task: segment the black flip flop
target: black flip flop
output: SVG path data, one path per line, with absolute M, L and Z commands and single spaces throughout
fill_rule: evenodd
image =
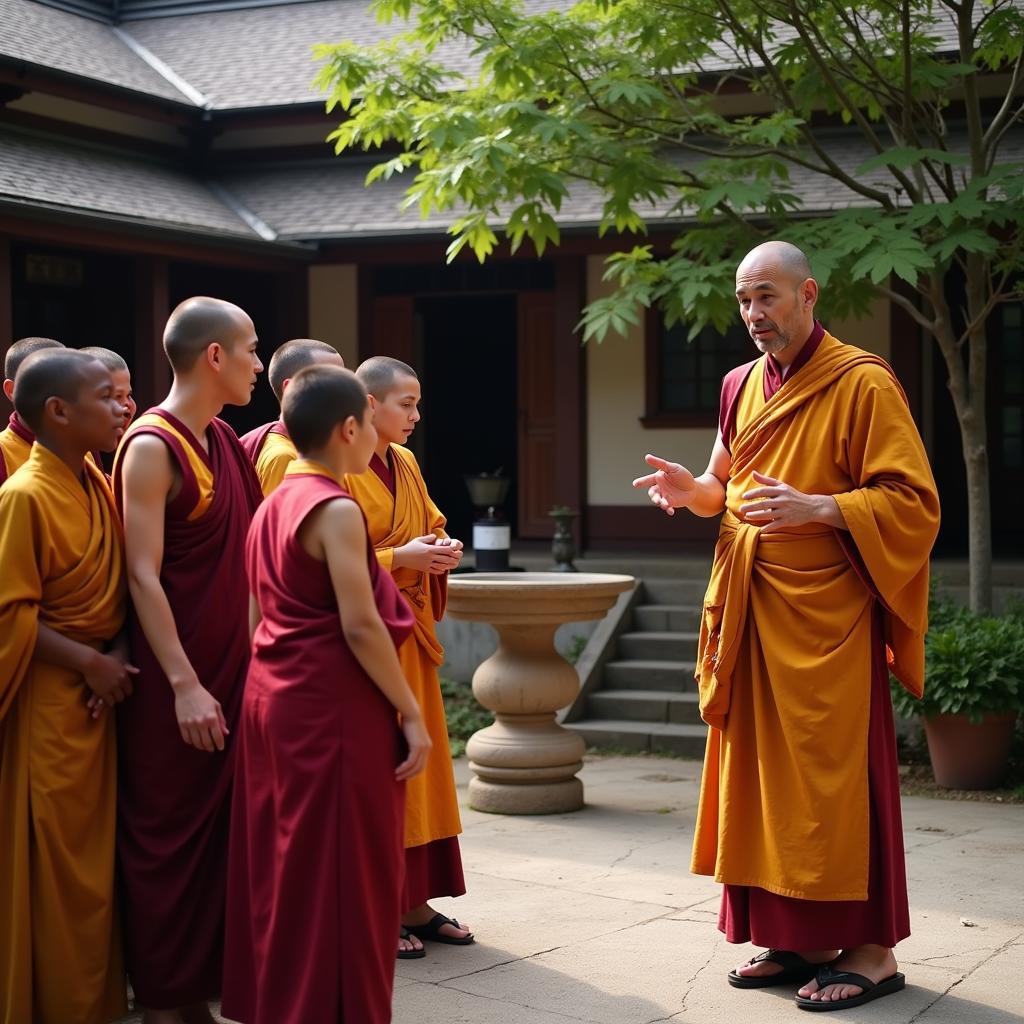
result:
M 728 979 L 730 985 L 743 989 L 753 989 L 770 987 L 795 983 L 801 985 L 814 978 L 821 965 L 809 962 L 797 953 L 784 950 L 768 949 L 749 960 L 748 965 L 764 962 L 777 963 L 783 970 L 770 975 L 756 976 L 744 976 L 733 970 L 729 972 Z
M 898 972 L 877 983 L 857 973 L 835 970 L 827 965 L 818 970 L 816 979 L 820 989 L 830 985 L 855 985 L 862 988 L 862 993 L 845 999 L 824 1001 L 798 996 L 794 999 L 798 1007 L 808 1011 L 824 1012 L 854 1007 L 899 991 L 905 987 L 905 976 Z
M 422 941 L 430 941 L 445 944 L 463 946 L 473 944 L 475 940 L 472 933 L 463 938 L 451 937 L 440 932 L 441 928 L 447 924 L 461 929 L 462 927 L 456 919 L 437 913 L 430 921 L 423 925 L 413 926 L 407 926 L 407 931 Z
M 417 959 L 426 957 L 426 950 L 421 948 L 420 950 L 413 949 L 406 951 L 398 950 L 396 953 L 396 959 Z M 404 927 L 400 927 L 399 939 L 409 940 L 410 936 L 410 931 Z

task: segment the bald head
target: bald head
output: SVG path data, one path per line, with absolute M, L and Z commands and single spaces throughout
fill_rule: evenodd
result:
M 13 402 L 18 415 L 34 433 L 40 433 L 43 425 L 46 405 L 50 398 L 56 397 L 71 403 L 77 402 L 83 387 L 96 376 L 98 360 L 88 354 L 62 347 L 39 350 L 27 356 L 20 368 L 14 386 Z
M 407 364 L 395 358 L 384 356 L 373 356 L 362 362 L 355 372 L 367 391 L 377 399 L 382 400 L 393 387 L 400 378 L 406 377 L 419 380 L 415 370 Z
M 100 362 L 111 372 L 129 372 L 128 364 L 120 354 L 112 350 L 98 346 L 89 346 L 78 350 L 83 353 L 92 356 Z
M 737 275 L 744 271 L 750 271 L 756 267 L 772 267 L 791 279 L 795 285 L 812 276 L 810 262 L 803 251 L 791 243 L 781 240 L 773 240 L 761 244 L 749 251 L 741 262 Z
M 12 381 L 16 378 L 19 368 L 28 357 L 35 352 L 50 349 L 64 349 L 63 344 L 55 339 L 39 337 L 27 337 L 14 342 L 7 351 L 4 362 L 4 375 L 6 379 Z
M 270 386 L 280 403 L 282 399 L 285 383 L 306 367 L 326 363 L 332 364 L 340 368 L 344 368 L 344 362 L 340 354 L 333 346 L 315 339 L 293 339 L 282 344 L 274 353 L 269 363 L 268 374 Z
M 171 314 L 164 331 L 163 342 L 166 355 L 175 373 L 188 373 L 211 344 L 217 343 L 230 348 L 236 337 L 252 322 L 244 310 L 230 302 L 216 298 L 201 296 L 188 299 L 179 304 Z

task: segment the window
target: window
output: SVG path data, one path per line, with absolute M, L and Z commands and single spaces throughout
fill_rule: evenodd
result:
M 689 328 L 681 323 L 667 329 L 657 312 L 648 312 L 646 350 L 646 407 L 642 422 L 647 429 L 717 425 L 722 377 L 731 369 L 758 356 L 745 328 L 739 320 L 723 334 L 708 325 L 692 342 L 687 340 Z

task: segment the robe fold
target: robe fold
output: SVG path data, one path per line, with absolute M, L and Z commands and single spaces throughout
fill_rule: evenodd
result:
M 449 745 L 446 718 L 437 671 L 445 655 L 436 637 L 435 624 L 445 613 L 448 577 L 393 567 L 394 550 L 416 537 L 431 533 L 444 538 L 445 518 L 429 496 L 414 455 L 403 446 L 391 444 L 388 458 L 394 477 L 394 494 L 375 471 L 346 477 L 345 486 L 361 507 L 367 519 L 370 538 L 382 567 L 390 572 L 415 616 L 414 634 L 399 647 L 399 658 L 407 680 L 420 705 L 433 746 L 425 771 L 408 782 L 406 800 L 405 847 L 414 848 L 449 839 L 427 855 L 427 885 L 443 884 L 444 890 L 406 895 L 416 900 L 402 908 L 408 910 L 432 897 L 462 895 L 465 891 L 458 843 L 449 841 L 462 832 Z M 424 877 L 422 853 L 408 855 L 421 858 L 414 876 Z
M 27 461 L 35 439 L 33 433 L 21 420 L 17 413 L 11 413 L 7 427 L 0 434 L 0 485 L 3 485 L 10 476 Z
M 122 537 L 112 495 L 101 472 L 86 461 L 83 484 L 54 453 L 37 443 L 20 471 L 0 491 L 0 766 L 0 1022 L 6 1024 L 101 1024 L 127 1012 L 126 987 L 114 895 L 115 862 L 116 750 L 114 722 L 109 713 L 94 721 L 86 706 L 88 692 L 81 674 L 34 658 L 39 623 L 79 642 L 100 650 L 119 633 L 124 620 L 126 591 Z
M 892 670 L 912 692 L 921 692 L 929 554 L 938 526 L 938 501 L 928 461 L 899 384 L 883 360 L 824 335 L 811 359 L 768 399 L 756 366 L 745 378 L 739 398 L 726 505 L 702 618 L 697 671 L 701 713 L 710 726 L 691 868 L 732 886 L 753 886 L 784 897 L 813 901 L 863 901 L 868 898 L 871 830 L 868 761 L 872 692 L 872 639 L 877 602 L 881 610 L 876 643 L 884 641 Z M 755 487 L 754 470 L 806 492 L 834 494 L 849 528 L 849 535 L 815 524 L 766 534 L 737 516 L 744 492 Z M 862 556 L 873 586 L 866 586 L 843 546 L 851 543 Z
M 329 569 L 304 551 L 296 535 L 306 517 L 327 500 L 352 499 L 321 466 L 299 460 L 255 517 L 247 543 L 248 578 L 262 615 L 255 634 L 237 743 L 237 773 L 232 822 L 223 1014 L 244 1024 L 311 1024 L 330 1021 L 351 1024 L 387 1024 L 390 1020 L 403 865 L 404 784 L 395 780 L 395 768 L 405 754 L 394 708 L 363 669 L 345 640 Z M 381 568 L 367 539 L 367 554 L 376 605 L 396 647 L 411 633 L 414 617 L 388 573 Z
M 160 580 L 169 602 L 181 644 L 202 685 L 221 703 L 229 731 L 224 752 L 206 753 L 183 743 L 177 723 L 172 689 L 134 613 L 128 618 L 132 660 L 139 670 L 132 699 L 119 705 L 119 807 L 118 848 L 124 903 L 125 935 L 129 974 L 138 1002 L 150 1008 L 172 1008 L 217 997 L 221 988 L 227 850 L 234 754 L 233 749 L 249 655 L 248 600 L 244 558 L 245 535 L 261 496 L 257 478 L 235 434 L 227 424 L 214 418 L 207 431 L 208 452 L 175 416 L 157 407 L 135 421 L 121 442 L 114 467 L 115 494 L 123 502 L 123 458 L 134 439 L 143 434 L 159 437 L 167 446 L 183 481 L 178 495 L 166 505 L 164 549 Z
M 254 467 L 264 496 L 269 496 L 280 484 L 289 465 L 298 458 L 298 453 L 282 420 L 275 420 L 247 433 L 240 438 L 242 446 Z

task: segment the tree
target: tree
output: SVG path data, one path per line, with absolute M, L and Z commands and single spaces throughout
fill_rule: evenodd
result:
M 669 324 L 683 319 L 695 334 L 709 322 L 722 329 L 736 316 L 731 281 L 738 254 L 761 238 L 785 237 L 809 251 L 832 313 L 859 311 L 878 293 L 900 306 L 934 339 L 943 357 L 961 434 L 968 495 L 971 607 L 986 612 L 992 601 L 990 497 L 986 421 L 987 325 L 997 305 L 1023 297 L 1024 171 L 1018 126 L 1024 115 L 1024 8 L 1018 0 L 864 0 L 856 5 L 830 0 L 583 0 L 575 4 L 484 0 L 376 0 L 378 16 L 408 18 L 410 29 L 371 49 L 347 44 L 320 48 L 322 85 L 347 115 L 332 136 L 338 152 L 358 147 L 381 152 L 367 182 L 408 173 L 407 203 L 427 215 L 444 212 L 450 217 L 450 259 L 467 246 L 483 261 L 494 249 L 502 229 L 514 251 L 528 238 L 539 252 L 559 241 L 558 212 L 571 194 L 596 189 L 604 206 L 600 230 L 624 235 L 624 249 L 607 260 L 606 275 L 617 289 L 584 310 L 583 336 L 600 340 L 611 330 L 622 333 L 649 307 L 659 307 Z M 802 217 L 809 189 L 822 183 L 844 198 L 839 209 Z M 670 245 L 636 244 L 636 235 L 661 222 L 677 227 Z M 834 151 L 860 150 L 853 165 Z

